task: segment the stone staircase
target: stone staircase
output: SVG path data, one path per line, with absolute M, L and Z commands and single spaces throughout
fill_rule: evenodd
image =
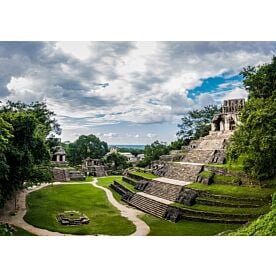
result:
M 196 180 L 196 176 L 199 174 L 202 169 L 202 165 L 188 164 L 184 164 L 180 162 L 175 162 L 171 163 L 167 163 L 165 166 L 167 166 L 167 170 L 162 176 L 173 179 L 184 181 L 189 181 L 193 182 Z
M 146 187 L 144 191 L 143 192 L 148 194 L 156 196 L 160 198 L 163 198 L 170 201 L 176 201 L 177 198 L 182 188 L 183 187 L 179 185 L 175 185 L 167 183 L 155 181 L 151 181 Z
M 213 160 L 215 152 L 215 150 L 194 149 L 191 149 L 183 159 L 182 161 L 184 162 L 197 163 L 203 163 L 201 164 L 211 163 Z
M 135 193 L 127 203 L 143 211 L 152 215 L 160 218 L 164 218 L 168 207 L 169 206 L 163 203 L 152 199 L 141 195 L 136 193 Z
M 231 135 L 231 133 L 219 134 L 214 133 L 210 133 L 210 134 L 204 137 L 202 137 L 198 140 L 197 141 L 193 141 L 192 145 L 194 145 L 188 152 L 184 158 L 181 160 L 185 162 L 197 163 L 201 163 L 205 164 L 210 163 L 223 163 L 225 152 L 224 153 L 226 146 L 228 140 Z

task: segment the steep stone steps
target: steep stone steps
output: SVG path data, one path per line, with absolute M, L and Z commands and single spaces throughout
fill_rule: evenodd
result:
M 182 161 L 186 162 L 195 163 L 206 163 L 204 164 L 210 163 L 213 161 L 215 150 L 196 149 L 191 149 L 186 155 L 183 159 Z
M 135 187 L 139 182 L 139 181 L 131 179 L 133 178 L 123 176 L 122 179 L 124 181 L 134 186 Z
M 183 186 L 177 185 L 156 181 L 150 181 L 144 190 L 143 192 L 149 194 L 153 195 L 160 198 L 163 198 L 170 201 L 175 201 L 177 198 Z
M 208 138 L 210 139 L 203 137 L 206 139 L 202 139 L 197 148 L 197 149 L 212 150 L 224 149 L 225 147 L 225 138 L 212 138 L 214 137 Z
M 199 174 L 203 167 L 203 165 L 201 164 L 194 164 L 178 162 L 156 162 L 153 166 L 153 172 L 156 176 L 179 180 L 182 181 L 191 182 L 195 182 L 198 174 Z
M 163 203 L 152 199 L 141 195 L 136 193 L 132 197 L 127 203 L 145 212 L 160 218 L 164 218 L 168 205 L 167 205 Z

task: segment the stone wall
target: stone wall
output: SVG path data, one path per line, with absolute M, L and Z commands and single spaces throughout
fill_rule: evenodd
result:
M 225 168 L 217 167 L 216 167 L 205 165 L 204 168 L 205 171 L 209 171 L 213 172 L 216 175 L 231 176 L 240 179 L 241 185 L 248 186 L 254 185 L 259 186 L 261 185 L 261 182 L 248 176 L 245 172 L 234 171 L 230 171 Z
M 60 168 L 54 168 L 53 171 L 54 181 L 61 182 L 71 181 L 70 180 L 70 176 L 68 170 Z

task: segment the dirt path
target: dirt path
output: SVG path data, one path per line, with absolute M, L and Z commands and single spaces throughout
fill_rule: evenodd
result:
M 145 236 L 149 234 L 150 230 L 149 226 L 142 220 L 137 216 L 143 214 L 141 211 L 127 207 L 119 203 L 113 196 L 112 192 L 108 189 L 103 187 L 96 184 L 98 179 L 94 179 L 91 184 L 97 188 L 104 190 L 110 203 L 121 212 L 121 216 L 125 217 L 132 222 L 136 227 L 136 231 L 131 235 L 134 236 Z
M 5 208 L 2 210 L 0 212 L 1 221 L 4 223 L 8 223 L 21 228 L 27 231 L 36 235 L 43 236 L 68 236 L 71 234 L 67 234 L 56 232 L 51 231 L 44 229 L 39 228 L 27 223 L 23 218 L 25 215 L 27 210 L 26 205 L 26 198 L 28 194 L 32 192 L 48 186 L 53 184 L 41 184 L 41 185 L 34 188 L 30 190 L 26 190 L 26 189 L 20 192 L 17 197 L 17 202 L 18 210 L 15 216 L 11 216 L 9 213 L 14 210 L 14 200 L 12 200 L 6 204 Z
M 26 198 L 28 194 L 32 192 L 48 186 L 53 184 L 41 184 L 41 185 L 29 190 L 26 189 L 20 192 L 17 197 L 17 206 L 18 210 L 15 216 L 11 216 L 10 212 L 14 210 L 14 200 L 10 200 L 5 206 L 5 208 L 0 210 L 0 217 L 2 223 L 8 223 L 21 228 L 29 232 L 39 236 L 71 236 L 71 234 L 66 234 L 47 230 L 36 227 L 28 223 L 23 219 L 25 215 L 27 210 L 26 205 Z M 110 203 L 116 208 L 121 211 L 121 215 L 126 218 L 133 222 L 136 227 L 136 231 L 131 235 L 136 235 L 140 236 L 149 234 L 150 229 L 147 224 L 137 217 L 137 216 L 143 212 L 129 208 L 128 208 L 117 202 L 114 198 L 110 190 L 103 187 L 97 185 L 97 179 L 95 179 L 91 182 L 82 182 L 82 184 L 91 184 L 97 188 L 104 190 Z M 70 184 L 72 183 L 56 182 L 55 181 L 54 185 L 59 185 Z

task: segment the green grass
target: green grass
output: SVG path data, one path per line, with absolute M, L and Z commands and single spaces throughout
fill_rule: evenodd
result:
M 17 227 L 13 225 L 11 225 L 12 229 L 14 229 L 14 231 L 9 233 L 8 236 L 35 236 L 35 235 L 19 227 Z M 4 231 L 5 227 L 5 226 L 1 224 L 0 225 L 0 236 L 6 235 L 5 236 L 7 235 L 3 233 L 6 231 Z
M 272 201 L 272 210 L 268 213 L 264 215 L 261 216 L 249 224 L 248 224 L 233 232 L 232 230 L 229 234 L 229 235 L 236 236 L 275 236 L 276 234 L 276 193 L 274 193 Z
M 131 191 L 135 193 L 136 192 L 138 191 L 134 188 L 134 186 L 122 180 L 117 180 L 118 184 L 119 183 L 126 188 Z
M 228 162 L 225 164 L 208 164 L 208 166 L 223 168 L 229 171 L 243 172 L 244 170 L 243 164 L 244 160 L 247 157 L 243 156 L 241 156 L 234 162 Z
M 202 171 L 199 175 L 203 177 L 207 177 L 205 178 L 211 177 L 213 173 L 210 171 Z
M 131 174 L 133 174 L 144 177 L 144 178 L 151 179 L 152 179 L 159 177 L 155 175 L 150 173 L 146 173 L 135 171 L 130 171 Z
M 243 198 L 240 198 L 240 200 L 224 199 L 219 199 L 207 197 L 197 197 L 197 199 L 207 200 L 210 201 L 215 202 L 228 203 L 237 205 L 238 204 L 244 204 Z M 254 205 L 254 202 L 253 203 Z
M 24 218 L 29 223 L 35 226 L 53 231 L 82 235 L 86 234 L 95 235 L 99 234 L 108 235 L 129 235 L 135 231 L 135 226 L 128 220 L 120 215 L 120 212 L 110 204 L 106 197 L 105 192 L 88 184 L 64 184 L 66 185 L 49 186 L 40 190 L 30 193 L 27 198 L 28 211 Z M 76 226 L 63 226 L 57 221 L 56 216 L 59 213 L 69 210 L 74 210 L 79 211 L 89 217 L 90 223 L 86 225 Z
M 249 224 L 241 228 L 236 231 L 229 233 L 230 236 L 275 236 L 276 234 L 276 210 L 272 210 L 272 211 L 265 215 L 261 216 Z
M 29 232 L 21 228 L 13 226 L 15 229 L 15 233 L 14 231 L 13 236 L 35 236 L 35 234 Z
M 216 184 L 207 185 L 199 183 L 191 183 L 193 184 L 188 184 L 186 187 L 192 188 L 209 192 L 214 194 L 229 195 L 229 196 L 242 197 L 247 198 L 245 197 L 265 198 L 269 197 L 276 191 L 276 187 L 270 188 L 251 187 L 235 186 L 228 185 Z
M 98 178 L 98 180 L 97 184 L 104 187 L 109 189 L 112 193 L 114 198 L 120 203 L 126 205 L 130 206 L 129 205 L 125 203 L 125 202 L 121 200 L 121 194 L 120 196 L 117 192 L 110 188 L 110 184 L 115 180 L 120 183 L 124 181 L 122 181 L 122 176 L 107 176 L 109 177 L 104 177 Z M 124 182 L 125 183 L 129 185 L 131 185 L 131 184 Z M 133 186 L 132 187 L 133 189 Z
M 214 183 L 226 183 L 224 182 L 229 183 L 237 183 L 239 182 L 239 178 L 234 176 L 222 175 L 216 174 L 213 179 L 214 181 Z
M 98 182 L 97 184 L 107 188 L 109 188 L 110 184 L 112 184 L 114 180 L 116 181 L 129 190 L 133 192 L 137 192 L 137 190 L 135 190 L 134 186 L 122 180 L 122 176 L 108 176 L 110 177 L 106 177 L 98 178 Z M 111 188 L 110 190 L 112 190 Z
M 271 209 L 269 205 L 266 205 L 261 207 L 245 208 L 233 207 L 213 206 L 206 205 L 200 204 L 196 204 L 192 206 L 182 205 L 184 204 L 178 203 L 173 203 L 172 206 L 175 206 L 181 208 L 196 210 L 201 211 L 217 213 L 232 214 L 255 214 L 259 215 L 264 214 L 270 211 Z
M 220 233 L 225 231 L 237 229 L 240 225 L 235 224 L 213 223 L 196 222 L 183 220 L 176 223 L 168 222 L 170 221 L 160 219 L 155 217 L 147 214 L 141 216 L 141 219 L 147 223 L 150 227 L 150 231 L 149 235 L 152 236 L 209 236 L 216 235 Z
M 79 181 L 74 180 L 68 181 L 71 183 L 78 183 L 87 182 L 91 182 L 93 180 L 93 176 L 85 176 L 87 177 L 83 180 L 77 180 Z
M 102 186 L 106 188 L 109 188 L 109 185 L 113 183 L 114 180 L 118 181 L 118 182 L 122 180 L 122 176 L 109 176 L 107 177 L 100 177 L 96 179 L 98 180 L 97 184 Z

